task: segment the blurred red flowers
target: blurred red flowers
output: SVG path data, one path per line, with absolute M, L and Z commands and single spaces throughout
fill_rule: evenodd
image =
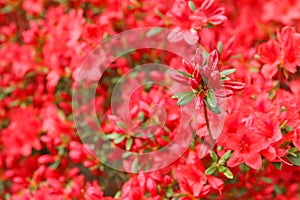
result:
M 0 199 L 24 200 L 31 199 L 86 199 L 159 200 L 172 199 L 188 200 L 204 198 L 211 199 L 298 199 L 300 192 L 300 94 L 300 13 L 300 2 L 295 0 L 240 0 L 155 0 L 151 1 L 133 0 L 84 1 L 74 0 L 55 1 L 51 0 L 28 0 L 24 1 L 0 0 Z M 121 32 L 131 29 L 155 26 L 171 29 L 167 39 L 171 42 L 185 41 L 189 44 L 196 44 L 198 49 L 193 60 L 184 60 L 170 53 L 154 49 L 143 49 L 132 51 L 114 61 L 105 72 L 95 91 L 95 109 L 101 122 L 100 126 L 114 148 L 121 148 L 127 151 L 121 155 L 104 152 L 96 154 L 104 160 L 118 161 L 129 158 L 120 165 L 139 173 L 133 174 L 119 172 L 100 162 L 89 150 L 94 146 L 85 146 L 78 136 L 72 112 L 72 91 L 77 74 L 82 79 L 87 77 L 94 81 L 98 81 L 99 68 L 80 70 L 80 66 L 90 51 L 98 44 Z M 186 134 L 195 135 L 195 139 L 181 157 L 167 167 L 157 171 L 142 173 L 138 160 L 130 157 L 131 152 L 148 153 L 165 147 L 176 137 L 181 125 L 188 126 L 188 121 L 181 122 L 182 114 L 179 109 L 195 99 L 195 107 L 200 121 L 196 131 Z M 117 111 L 129 113 L 128 119 L 116 115 L 111 105 L 110 98 L 114 87 L 129 70 L 145 63 L 160 63 L 171 66 L 174 70 L 169 73 L 146 72 L 132 75 L 117 94 Z M 209 122 L 210 116 L 221 114 L 219 98 L 226 101 L 226 119 L 221 135 L 209 155 L 200 158 L 205 136 L 210 135 Z M 131 86 L 149 77 L 153 80 L 160 80 L 162 75 L 169 83 L 173 79 L 181 87 L 187 86 L 186 92 L 174 94 L 161 85 L 146 83 L 132 91 L 126 90 Z M 101 51 L 101 60 L 90 60 L 92 65 L 98 65 L 106 59 Z M 84 119 L 83 123 L 93 128 L 97 127 L 94 121 Z M 147 162 L 147 164 L 169 157 L 167 153 Z M 121 103 L 130 95 L 128 109 Z M 87 105 L 82 110 L 82 117 L 90 109 Z M 159 29 L 154 29 L 148 36 L 157 34 Z M 94 147 L 106 145 L 96 141 Z M 208 113 L 201 112 L 207 105 Z M 180 140 L 189 140 L 184 134 Z

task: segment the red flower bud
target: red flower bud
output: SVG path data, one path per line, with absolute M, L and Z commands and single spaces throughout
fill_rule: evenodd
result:
M 198 91 L 199 87 L 199 85 L 197 81 L 193 78 L 189 78 L 188 83 L 191 87 L 192 89 Z

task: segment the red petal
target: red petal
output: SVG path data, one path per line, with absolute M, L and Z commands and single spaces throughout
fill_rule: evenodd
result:
M 245 163 L 250 167 L 254 169 L 259 169 L 262 165 L 262 159 L 260 154 L 258 153 L 252 152 L 254 153 L 245 154 L 244 157 Z

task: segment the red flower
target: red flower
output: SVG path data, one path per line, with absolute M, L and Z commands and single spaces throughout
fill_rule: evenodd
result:
M 295 73 L 297 68 L 300 64 L 300 34 L 295 32 L 295 30 L 291 27 L 286 26 L 280 31 L 282 32 L 277 32 L 277 40 L 272 39 L 265 43 L 261 44 L 258 48 L 258 53 L 260 57 L 261 62 L 265 63 L 262 69 L 262 74 L 267 78 L 271 78 L 278 72 L 278 67 L 286 69 L 289 73 Z
M 206 175 L 201 171 L 199 169 L 196 165 L 180 165 L 175 169 L 175 173 L 174 176 L 179 182 L 181 192 L 185 193 L 186 192 L 198 198 L 204 197 L 208 194 L 210 190 L 210 186 L 206 185 L 207 179 Z

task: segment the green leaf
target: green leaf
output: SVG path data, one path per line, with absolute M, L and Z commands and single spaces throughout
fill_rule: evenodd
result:
M 210 152 L 210 157 L 211 157 L 213 161 L 218 162 L 218 158 L 217 154 L 213 151 Z
M 233 175 L 231 171 L 226 167 L 225 166 L 225 171 L 223 173 L 227 178 L 232 179 L 233 179 Z
M 269 184 L 273 183 L 273 180 L 269 178 L 265 177 L 260 178 L 262 179 L 262 181 L 266 182 L 264 183 L 269 183 Z
M 153 134 L 149 133 L 146 135 L 148 135 L 148 139 L 149 137 L 151 141 L 154 142 L 155 142 L 155 139 Z
M 172 98 L 178 98 L 177 104 L 178 106 L 182 106 L 187 104 L 191 102 L 195 96 L 196 95 L 192 92 L 191 91 L 187 92 L 184 92 L 178 93 L 172 96 Z
M 120 136 L 114 139 L 114 143 L 117 144 L 121 143 L 126 137 L 126 135 L 118 135 Z
M 118 121 L 117 124 L 117 126 L 122 128 L 126 128 L 126 124 L 124 122 Z
M 217 167 L 216 166 L 212 166 L 210 167 L 205 170 L 205 174 L 207 175 L 211 175 L 212 174 L 216 171 Z
M 120 134 L 117 133 L 114 133 L 106 135 L 107 138 L 113 140 L 120 137 Z
M 122 193 L 121 193 L 120 189 L 119 192 L 118 190 L 114 196 L 114 198 L 119 199 L 120 198 Z
M 161 137 L 164 141 L 169 142 L 170 142 L 170 138 L 169 137 L 165 135 L 161 135 Z
M 171 198 L 172 197 L 174 192 L 172 187 L 168 187 L 166 192 L 166 196 L 167 198 Z
M 137 173 L 139 169 L 138 160 L 138 158 L 136 158 L 133 160 L 132 167 L 132 171 L 133 173 Z
M 133 155 L 133 153 L 128 151 L 129 152 L 124 152 L 122 155 L 123 158 L 127 158 Z
M 244 163 L 243 162 L 240 166 L 241 171 L 244 173 L 248 172 L 250 170 L 249 166 L 248 166 Z
M 188 5 L 190 9 L 194 12 L 196 11 L 196 7 L 193 1 L 188 1 Z
M 223 45 L 221 41 L 220 40 L 217 44 L 217 49 L 220 54 L 222 54 L 222 47 Z
M 273 162 L 272 164 L 277 170 L 281 170 L 282 166 L 282 162 Z
M 137 117 L 140 121 L 143 121 L 145 118 L 145 113 L 142 111 L 140 111 Z
M 237 70 L 233 68 L 234 69 L 228 69 L 221 72 L 220 73 L 221 75 L 226 76 L 231 74 L 235 72 Z
M 281 112 L 285 112 L 286 111 L 286 107 L 284 106 L 281 107 Z
M 297 157 L 293 157 L 295 156 L 289 154 L 288 156 L 287 156 L 290 162 L 297 166 L 300 166 L 300 152 L 299 151 L 295 153 Z
M 129 151 L 130 150 L 133 143 L 133 139 L 131 137 L 127 139 L 126 144 L 126 150 Z
M 225 161 L 226 161 L 230 158 L 231 154 L 231 150 L 230 150 L 226 151 L 226 153 L 220 158 Z
M 182 75 L 187 78 L 193 78 L 193 76 L 189 74 L 182 71 L 176 70 L 173 71 Z
M 226 167 L 225 167 L 223 165 L 219 166 L 219 169 L 218 169 L 220 173 L 223 173 L 225 171 Z
M 156 27 L 150 30 L 146 33 L 146 37 L 148 37 L 148 38 L 153 36 L 161 32 L 163 30 L 161 29 L 162 28 Z
M 214 94 L 211 90 L 208 90 L 208 92 L 205 98 L 204 99 L 205 104 L 206 104 L 211 111 L 217 114 L 220 114 L 221 112 L 219 106 L 217 104 L 217 100 Z

